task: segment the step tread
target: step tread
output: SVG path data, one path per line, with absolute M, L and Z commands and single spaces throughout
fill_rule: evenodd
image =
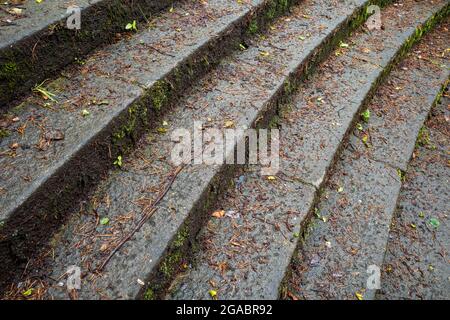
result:
M 0 35 L 0 97 L 0 113 L 8 112 L 14 103 L 22 101 L 30 92 L 34 86 L 49 78 L 53 78 L 66 66 L 85 57 L 88 53 L 99 47 L 116 42 L 130 32 L 126 30 L 126 24 L 136 20 L 139 28 L 144 28 L 145 24 L 168 6 L 175 3 L 171 0 L 140 0 L 129 2 L 117 0 L 102 0 L 69 2 L 60 0 L 39 2 L 30 0 L 21 2 L 5 2 L 0 5 L 0 27 L 2 31 Z M 67 28 L 68 18 L 79 13 L 72 10 L 79 10 L 80 25 L 79 29 Z
M 350 45 L 348 49 L 339 48 L 336 52 L 343 53 L 338 56 L 332 54 L 306 83 L 300 87 L 291 104 L 281 114 L 281 157 L 280 172 L 277 182 L 271 182 L 256 174 L 257 168 L 246 174 L 239 173 L 235 180 L 245 179 L 245 183 L 240 184 L 218 204 L 217 209 L 240 212 L 242 219 L 211 219 L 199 241 L 204 247 L 196 257 L 194 266 L 180 277 L 172 289 L 171 298 L 182 299 L 209 299 L 209 290 L 216 290 L 220 299 L 277 299 L 280 285 L 297 243 L 295 235 L 300 232 L 300 225 L 311 210 L 318 192 L 310 186 L 320 187 L 353 120 L 357 117 L 363 100 L 406 39 L 413 34 L 417 24 L 422 23 L 431 15 L 429 7 L 410 2 L 399 8 L 391 5 L 381 12 L 385 18 L 384 30 L 372 33 L 356 32 L 346 42 Z M 364 56 L 361 49 L 370 49 L 370 53 Z M 402 20 L 388 17 L 402 15 Z M 355 59 L 357 55 L 363 58 Z M 373 62 L 368 64 L 365 60 Z
M 189 16 L 177 16 L 175 20 L 170 13 L 163 14 L 155 20 L 155 29 L 144 30 L 126 40 L 103 49 L 90 56 L 84 65 L 79 68 L 70 69 L 59 78 L 47 85 L 48 90 L 57 94 L 57 103 L 48 108 L 42 106 L 45 101 L 35 94 L 13 110 L 11 116 L 7 118 L 9 136 L 0 140 L 0 165 L 8 169 L 1 172 L 1 186 L 3 193 L 0 202 L 0 219 L 5 219 L 49 179 L 60 171 L 67 162 L 78 154 L 87 146 L 123 112 L 149 88 L 202 46 L 210 39 L 227 29 L 230 25 L 248 12 L 250 7 L 260 5 L 263 0 L 255 0 L 251 6 L 238 5 L 234 2 L 230 4 L 220 0 L 209 1 L 207 6 L 188 3 L 177 9 L 177 14 L 189 13 Z M 59 140 L 44 139 L 59 135 L 64 134 L 64 139 Z M 20 146 L 14 150 L 9 147 L 17 142 Z M 84 108 L 89 112 L 89 116 L 81 115 Z M 18 123 L 10 120 L 15 117 L 19 118 Z M 142 45 L 141 41 L 145 42 L 146 46 Z
M 18 5 L 12 4 L 8 6 L 1 4 L 2 8 L 7 9 L 19 8 L 22 9 L 21 14 L 13 14 L 0 10 L 0 21 L 4 22 L 1 27 L 2 32 L 0 34 L 0 50 L 3 48 L 7 48 L 24 39 L 40 31 L 48 28 L 53 24 L 67 18 L 70 15 L 66 13 L 67 9 L 70 5 L 64 0 L 54 0 L 50 1 L 42 1 L 40 4 L 35 1 L 26 1 Z M 79 0 L 76 5 L 82 8 L 105 0 Z M 7 18 L 14 23 L 10 24 L 6 23 Z
M 346 1 L 334 8 L 331 19 L 322 20 L 324 16 L 330 16 L 331 5 L 325 1 L 306 1 L 294 8 L 288 19 L 279 19 L 273 30 L 269 30 L 265 39 L 261 39 L 244 51 L 239 52 L 227 59 L 197 84 L 190 93 L 180 99 L 178 108 L 164 117 L 170 128 L 192 128 L 196 119 L 212 119 L 207 124 L 222 127 L 226 121 L 234 121 L 235 127 L 249 127 L 253 125 L 276 93 L 282 91 L 288 76 L 302 66 L 314 51 L 338 26 L 343 27 L 346 20 L 356 9 L 361 8 L 367 1 Z M 166 197 L 148 223 L 110 261 L 102 275 L 93 284 L 88 281 L 79 293 L 80 298 L 97 298 L 102 295 L 112 298 L 134 298 L 143 290 L 137 279 L 144 281 L 152 273 L 169 244 L 193 210 L 204 203 L 205 195 L 211 194 L 210 186 L 220 184 L 222 166 L 191 165 L 186 167 L 179 173 Z M 161 190 L 167 183 L 168 177 L 174 170 L 169 158 L 172 145 L 169 132 L 162 135 L 155 132 L 140 142 L 142 147 L 124 161 L 123 170 L 115 172 L 99 186 L 97 194 L 91 201 L 99 216 L 108 215 L 112 228 L 119 229 L 116 237 L 106 244 L 107 251 L 130 229 L 142 213 L 142 209 L 156 197 L 157 190 Z M 92 237 L 76 235 L 77 230 L 96 226 L 96 219 L 93 215 L 82 215 L 69 222 L 58 241 L 67 246 L 55 248 L 54 276 L 59 277 L 70 264 L 80 264 L 79 259 L 83 255 L 82 269 L 88 270 L 86 263 L 99 264 L 106 254 L 99 251 L 102 245 L 97 239 L 98 234 L 105 231 L 105 227 L 97 226 Z M 56 289 L 50 293 L 56 297 L 68 298 L 65 290 Z M 304 32 L 311 32 L 310 40 L 304 42 L 298 37 Z M 82 247 L 75 251 L 71 247 L 76 244 Z M 92 256 L 83 256 L 89 251 L 95 252 Z M 260 54 L 268 51 L 270 59 Z M 310 17 L 304 16 L 307 11 Z
M 442 254 L 450 251 L 449 227 L 448 212 L 450 212 L 450 183 L 449 158 L 448 151 L 450 147 L 449 142 L 450 135 L 448 121 L 450 114 L 449 103 L 450 105 L 449 86 L 440 104 L 432 110 L 431 117 L 426 123 L 426 132 L 423 139 L 414 151 L 415 156 L 408 167 L 406 175 L 406 183 L 403 184 L 399 198 L 399 205 L 392 224 L 385 258 L 382 271 L 381 289 L 377 298 L 384 299 L 422 299 L 433 300 L 450 298 L 450 293 L 448 260 Z M 429 221 L 434 218 L 439 222 L 439 226 L 435 227 Z
M 354 130 L 325 188 L 317 206 L 321 218 L 325 217 L 325 221 L 315 218 L 311 223 L 310 230 L 293 263 L 293 275 L 289 282 L 289 289 L 295 296 L 306 299 L 358 299 L 374 299 L 376 290 L 367 286 L 369 266 L 374 265 L 381 269 L 389 234 L 389 229 L 402 183 L 398 168 L 390 164 L 400 158 L 409 159 L 406 154 L 415 140 L 421 126 L 417 119 L 424 121 L 442 85 L 450 75 L 448 70 L 416 56 L 421 55 L 448 65 L 448 58 L 443 58 L 442 53 L 448 46 L 448 19 L 425 37 L 388 77 L 368 106 L 371 113 L 368 123 L 363 125 L 363 131 Z M 384 136 L 389 141 L 388 134 L 396 137 L 401 145 L 396 143 L 392 146 L 386 143 L 380 143 L 370 138 L 376 136 L 380 142 Z M 376 160 L 371 156 L 377 148 L 376 153 L 386 155 L 382 160 Z M 369 135 L 367 142 L 371 147 L 366 147 L 362 140 L 365 135 Z M 400 82 L 404 87 L 400 90 L 396 90 Z

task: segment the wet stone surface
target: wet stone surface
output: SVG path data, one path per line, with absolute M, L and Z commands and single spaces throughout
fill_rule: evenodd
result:
M 314 188 L 297 182 L 278 179 L 271 180 L 266 176 L 261 176 L 260 167 L 256 166 L 239 173 L 235 178 L 235 185 L 216 206 L 216 216 L 212 217 L 199 236 L 199 251 L 192 266 L 184 273 L 180 275 L 173 286 L 168 298 L 173 299 L 210 299 L 209 290 L 216 290 L 218 299 L 277 299 L 279 286 L 284 276 L 284 271 L 289 264 L 292 252 L 296 245 L 301 222 L 309 211 L 315 192 Z
M 449 63 L 441 56 L 447 45 L 442 39 L 448 31 L 448 24 L 446 21 L 422 40 L 396 69 L 389 75 L 367 107 L 371 112 L 371 116 L 357 125 L 331 173 L 316 209 L 316 218 L 312 220 L 298 254 L 292 265 L 293 273 L 290 280 L 288 296 L 303 299 L 375 299 L 376 289 L 367 284 L 369 279 L 368 267 L 375 266 L 381 269 L 386 250 L 392 218 L 395 212 L 403 175 L 394 164 L 408 160 L 420 129 L 443 82 L 448 78 L 448 69 L 442 67 L 442 63 Z M 397 85 L 400 78 L 404 84 L 401 91 Z M 417 54 L 426 53 L 425 57 L 417 58 Z M 382 159 L 376 158 L 377 153 L 383 155 Z M 427 90 L 421 89 L 426 84 Z
M 61 77 L 42 86 L 55 95 L 56 103 L 36 93 L 5 116 L 0 118 L 1 131 L 5 133 L 0 139 L 0 164 L 5 170 L 0 171 L 0 186 L 2 193 L 0 200 L 0 220 L 6 219 L 47 180 L 57 173 L 70 159 L 78 154 L 114 120 L 145 92 L 143 88 L 149 88 L 180 63 L 193 54 L 210 39 L 228 27 L 233 22 L 262 1 L 256 0 L 249 5 L 229 4 L 220 0 L 209 1 L 207 6 L 199 4 L 185 3 L 174 13 L 165 13 L 153 21 L 154 25 L 124 40 L 96 52 L 78 66 L 64 71 Z M 64 139 L 56 141 L 45 139 L 46 134 L 53 130 L 60 130 L 64 135 Z M 10 147 L 17 143 L 16 149 Z
M 328 174 L 328 165 L 335 156 L 354 117 L 360 118 L 357 112 L 369 90 L 407 37 L 401 31 L 412 35 L 416 16 L 410 15 L 411 20 L 405 19 L 401 22 L 386 23 L 384 32 L 367 35 L 362 32 L 357 32 L 345 42 L 351 43 L 350 49 L 338 48 L 339 55 L 328 58 L 325 62 L 294 97 L 294 104 L 283 107 L 277 124 L 281 127 L 281 162 L 279 175 L 270 182 L 262 177 L 257 178 L 257 169 L 253 168 L 250 172 L 240 173 L 235 177 L 236 187 L 223 198 L 215 208 L 213 216 L 199 238 L 201 247 L 195 257 L 196 262 L 177 278 L 168 297 L 178 299 L 210 299 L 209 290 L 217 291 L 217 299 L 277 299 L 281 283 L 299 236 L 300 224 L 311 210 L 316 193 L 310 184 L 302 183 L 312 181 L 312 177 L 320 180 Z M 351 161 L 351 168 L 346 168 L 344 185 L 352 185 L 363 193 L 349 191 L 347 201 L 360 203 L 360 196 L 367 204 L 348 208 L 347 216 L 354 210 L 370 212 L 375 210 L 378 216 L 367 223 L 369 212 L 362 221 L 353 231 L 366 233 L 369 244 L 366 248 L 364 243 L 354 244 L 360 255 L 381 263 L 383 254 L 373 249 L 381 246 L 389 230 L 390 214 L 395 208 L 395 195 L 399 187 L 399 179 L 394 169 L 368 159 L 355 161 L 347 154 Z M 419 13 L 424 9 L 410 4 L 400 10 L 392 6 L 386 9 L 386 15 L 395 15 L 399 12 Z M 322 239 L 330 230 L 324 229 L 319 238 L 314 238 L 321 248 L 329 243 Z M 365 276 L 366 260 L 356 267 L 350 260 L 346 268 L 363 269 Z M 348 235 L 349 230 L 339 228 L 339 222 L 331 233 Z M 353 286 L 359 285 L 360 279 L 355 275 Z M 365 182 L 361 184 L 357 181 L 363 174 Z M 224 217 L 215 217 L 222 209 Z M 339 238 L 340 246 L 345 247 L 346 243 Z M 268 228 L 273 228 L 272 233 L 262 232 Z M 242 218 L 231 218 L 236 214 L 245 216 Z M 338 194 L 335 201 L 342 204 Z M 340 257 L 335 257 L 337 265 L 340 261 Z M 329 219 L 326 214 L 321 219 Z
M 450 198 L 449 144 L 450 134 L 449 130 L 450 104 L 448 87 L 444 97 L 431 113 L 431 118 L 427 121 L 425 130 L 427 137 L 415 149 L 413 159 L 409 165 L 399 199 L 399 205 L 392 224 L 386 255 L 382 271 L 381 289 L 377 298 L 382 299 L 450 299 L 450 269 L 449 264 L 450 242 L 450 224 L 449 217 L 450 207 L 448 199 Z
M 292 112 L 288 109 L 284 117 L 290 123 L 285 129 L 285 135 L 295 135 L 299 137 L 297 147 L 282 149 L 287 156 L 300 162 L 299 171 L 295 174 L 298 178 L 319 188 L 326 177 L 326 173 L 333 162 L 336 152 L 348 131 L 353 120 L 359 117 L 363 101 L 369 96 L 372 87 L 380 77 L 383 71 L 408 37 L 414 34 L 415 22 L 420 20 L 423 14 L 430 9 L 430 5 L 418 4 L 414 2 L 407 1 L 401 6 L 389 6 L 383 12 L 385 19 L 383 30 L 363 31 L 355 32 L 352 38 L 344 41 L 334 53 L 300 89 L 293 102 L 294 106 Z M 422 89 L 418 93 L 415 89 L 415 95 L 426 92 L 430 83 L 419 82 L 411 84 Z M 436 77 L 430 80 L 434 84 L 442 80 L 442 74 L 436 73 Z M 382 154 L 379 148 L 372 148 L 383 158 L 388 151 Z M 412 117 L 423 122 L 423 110 L 421 115 Z M 401 139 L 396 139 L 394 145 L 402 146 Z M 424 96 L 424 102 L 428 102 L 430 93 Z M 442 35 L 437 41 L 445 42 Z M 420 68 L 416 77 L 420 81 Z M 417 130 L 417 124 L 412 130 Z M 436 67 L 438 71 L 443 69 Z
M 294 8 L 288 19 L 284 18 L 279 19 L 265 37 L 254 42 L 245 50 L 237 53 L 226 59 L 178 102 L 177 108 L 163 117 L 160 125 L 164 130 L 157 128 L 139 142 L 135 152 L 123 160 L 122 168 L 112 173 L 98 188 L 95 194 L 86 205 L 86 209 L 69 221 L 53 242 L 50 270 L 39 271 L 38 267 L 36 273 L 51 274 L 54 279 L 59 278 L 69 265 L 79 265 L 87 275 L 83 280 L 83 289 L 76 294 L 80 298 L 135 298 L 143 288 L 142 284 L 158 265 L 159 260 L 187 218 L 199 213 L 193 210 L 195 203 L 204 198 L 214 177 L 219 174 L 219 166 L 198 165 L 185 167 L 177 177 L 169 192 L 151 218 L 139 231 L 111 260 L 102 274 L 98 275 L 93 272 L 115 246 L 135 225 L 142 216 L 144 208 L 156 198 L 158 191 L 163 189 L 174 169 L 170 159 L 170 151 L 174 144 L 170 140 L 171 130 L 178 128 L 192 129 L 196 120 L 203 121 L 203 127 L 224 128 L 230 121 L 235 128 L 250 127 L 265 113 L 269 101 L 283 88 L 288 76 L 304 63 L 316 47 L 352 13 L 354 9 L 359 8 L 365 1 L 352 5 L 347 1 L 333 11 L 335 15 L 332 20 L 323 20 L 323 16 L 329 16 L 330 2 L 310 1 Z M 60 298 L 68 298 L 65 288 L 46 282 L 55 287 L 48 291 L 48 295 Z M 298 37 L 299 32 L 312 32 L 307 42 Z M 99 225 L 99 219 L 107 215 L 110 222 L 105 226 Z M 311 16 L 304 17 L 307 11 Z

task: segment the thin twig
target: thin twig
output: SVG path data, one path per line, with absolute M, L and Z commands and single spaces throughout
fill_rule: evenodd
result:
M 108 256 L 103 262 L 96 270 L 97 272 L 101 272 L 115 254 L 116 252 L 120 250 L 123 245 L 133 237 L 133 236 L 144 224 L 154 213 L 157 209 L 156 207 L 161 200 L 162 200 L 169 190 L 174 182 L 176 178 L 181 171 L 185 167 L 182 165 L 177 167 L 165 189 L 159 195 L 154 202 L 147 206 L 142 210 L 143 216 L 139 222 L 136 226 L 128 235 L 123 238 L 120 242 L 111 252 Z M 147 213 L 145 213 L 148 210 L 149 209 L 151 210 Z
M 164 55 L 175 58 L 175 55 L 173 55 L 164 51 L 161 50 L 149 44 L 144 44 L 144 46 L 149 48 L 161 54 L 162 55 Z

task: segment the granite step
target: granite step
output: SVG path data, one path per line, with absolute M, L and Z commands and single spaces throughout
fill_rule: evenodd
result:
M 448 84 L 448 78 L 450 74 L 448 53 L 450 21 L 447 17 L 435 30 L 426 35 L 389 76 L 377 92 L 367 108 L 370 113 L 364 113 L 366 120 L 354 129 L 333 169 L 328 182 L 323 189 L 315 209 L 316 216 L 306 228 L 305 236 L 292 263 L 292 274 L 288 282 L 287 297 L 303 299 L 375 299 L 378 289 L 383 289 L 383 285 L 380 281 L 380 274 L 388 242 L 392 219 L 396 210 L 402 184 L 409 184 L 405 171 L 411 157 L 418 136 L 430 110 L 440 98 L 444 89 Z
M 432 111 L 424 127 L 420 129 L 412 159 L 406 171 L 405 180 L 399 195 L 398 204 L 391 226 L 387 248 L 382 269 L 381 286 L 376 297 L 380 299 L 388 299 L 446 300 L 450 299 L 450 271 L 448 265 L 448 255 L 450 251 L 449 212 L 450 184 L 449 165 L 450 131 L 449 133 L 450 102 L 449 87 L 447 87 L 441 100 Z
M 237 166 L 194 164 L 178 167 L 171 162 L 170 155 L 175 143 L 169 138 L 175 129 L 184 128 L 191 130 L 196 127 L 195 121 L 203 121 L 204 127 L 229 127 L 242 128 L 263 125 L 274 113 L 278 104 L 285 101 L 299 82 L 307 76 L 349 32 L 365 21 L 369 2 L 364 0 L 331 2 L 323 0 L 309 0 L 293 7 L 289 15 L 279 18 L 264 35 L 242 45 L 240 51 L 231 55 L 214 68 L 178 99 L 175 108 L 162 115 L 148 134 L 137 141 L 135 151 L 115 160 L 117 168 L 102 179 L 89 198 L 54 237 L 42 255 L 24 263 L 21 268 L 14 264 L 14 269 L 29 278 L 22 279 L 20 287 L 29 284 L 26 279 L 42 278 L 45 289 L 35 291 L 54 298 L 76 297 L 85 299 L 106 298 L 122 299 L 162 297 L 168 285 L 190 254 L 190 245 L 216 198 L 228 185 Z M 82 289 L 68 294 L 65 287 L 59 287 L 57 279 L 63 279 L 69 265 L 79 266 L 83 274 Z M 97 118 L 101 113 L 92 108 L 89 115 L 75 125 L 80 126 L 86 119 Z M 423 5 L 423 18 L 437 8 Z M 83 157 L 81 163 L 99 162 L 97 158 Z M 16 257 L 22 255 L 22 247 L 17 245 L 13 251 Z M 251 31 L 258 31 L 254 22 L 250 22 Z M 25 233 L 29 241 L 37 238 Z M 80 171 L 77 166 L 70 166 L 72 171 Z M 116 90 L 130 91 L 120 86 Z M 42 270 L 41 265 L 47 266 L 49 270 Z M 105 97 L 98 97 L 96 101 L 102 101 Z M 39 220 L 31 219 L 34 225 Z M 56 148 L 52 144 L 48 150 Z M 38 225 L 43 225 L 41 217 Z
M 12 101 L 29 92 L 35 86 L 53 75 L 65 66 L 75 61 L 81 61 L 88 52 L 103 44 L 114 42 L 116 37 L 127 32 L 126 25 L 136 20 L 138 28 L 144 28 L 146 21 L 152 20 L 157 13 L 173 4 L 174 0 L 140 0 L 136 1 L 102 0 L 79 0 L 71 2 L 64 0 L 40 1 L 31 1 L 16 2 L 5 1 L 0 4 L 0 113 L 9 108 Z M 79 28 L 77 30 L 72 17 L 79 13 Z M 69 21 L 71 28 L 67 27 Z
M 250 45 L 257 32 L 263 30 L 270 21 L 287 10 L 293 1 L 276 2 L 263 0 L 236 2 L 212 0 L 207 2 L 183 1 L 151 20 L 150 24 L 116 43 L 98 50 L 79 65 L 67 68 L 60 77 L 41 86 L 41 92 L 35 93 L 0 118 L 0 218 L 2 225 L 0 232 L 0 255 L 3 261 L 10 261 L 11 251 L 17 263 L 24 263 L 41 242 L 47 240 L 49 231 L 58 227 L 69 211 L 75 209 L 114 165 L 119 157 L 126 157 L 137 140 L 157 123 L 179 96 L 195 84 L 199 78 L 213 68 L 222 57 Z
M 445 2 L 425 5 L 414 1 L 404 1 L 385 8 L 382 13 L 385 28 L 375 31 L 358 30 L 342 44 L 316 71 L 306 84 L 301 86 L 290 104 L 280 108 L 278 123 L 280 130 L 280 172 L 274 177 L 261 177 L 259 167 L 250 167 L 236 174 L 234 187 L 213 207 L 211 219 L 201 232 L 197 240 L 199 244 L 191 266 L 175 280 L 167 297 L 174 299 L 209 299 L 213 298 L 224 299 L 273 299 L 293 293 L 287 290 L 283 283 L 299 239 L 308 233 L 308 224 L 320 218 L 329 226 L 328 215 L 315 210 L 318 201 L 320 209 L 323 192 L 332 193 L 335 184 L 329 192 L 326 181 L 333 169 L 333 162 L 339 159 L 343 145 L 378 86 L 396 63 L 419 38 L 426 31 L 439 19 L 437 11 L 446 12 Z M 419 86 L 425 83 L 434 88 L 448 71 L 437 68 L 439 72 L 430 75 L 414 85 Z M 343 226 L 338 235 L 345 237 L 346 233 Z M 341 185 L 344 189 L 351 188 L 350 182 Z M 326 269 L 327 260 L 317 264 Z M 317 281 L 325 280 L 321 274 L 317 274 Z M 310 243 L 322 247 L 325 242 Z M 433 34 L 441 35 L 443 30 L 437 30 Z M 441 40 L 441 46 L 445 46 L 446 42 Z M 297 272 L 302 276 L 303 268 Z M 435 93 L 430 89 L 433 99 Z M 374 174 L 368 167 L 368 173 Z M 303 287 L 298 291 L 303 294 Z M 392 75 L 385 80 L 390 81 Z

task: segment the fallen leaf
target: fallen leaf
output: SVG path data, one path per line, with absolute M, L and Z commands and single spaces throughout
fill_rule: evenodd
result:
M 431 225 L 435 227 L 435 228 L 439 227 L 440 223 L 436 218 L 431 218 L 429 221 Z
M 212 215 L 213 217 L 220 218 L 224 217 L 225 213 L 225 211 L 223 210 L 218 210 L 212 213 Z
M 23 296 L 27 297 L 31 295 L 32 295 L 32 294 L 34 290 L 33 288 L 29 288 L 29 289 L 25 291 L 21 294 L 23 294 Z
M 229 120 L 225 122 L 224 127 L 226 128 L 230 128 L 234 127 L 234 122 L 231 120 Z
M 49 141 L 53 141 L 64 140 L 65 136 L 63 132 L 60 130 L 51 130 L 45 133 L 45 139 Z
M 210 289 L 209 294 L 213 299 L 217 300 L 217 291 L 215 290 L 211 290 Z
M 287 294 L 288 297 L 295 301 L 300 300 L 297 296 L 292 293 L 293 292 L 288 291 Z

